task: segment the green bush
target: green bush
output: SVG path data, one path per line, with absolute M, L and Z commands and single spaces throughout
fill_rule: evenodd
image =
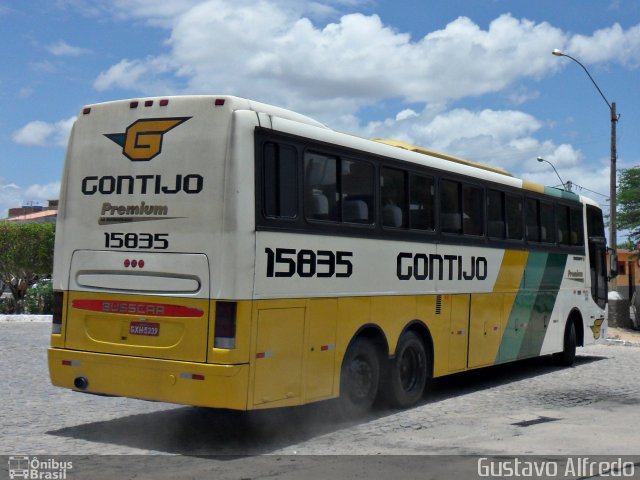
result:
M 3 296 L 0 300 L 0 314 L 5 315 L 14 314 L 16 309 L 15 302 L 12 296 Z
M 23 300 L 23 304 L 24 312 L 30 314 L 53 314 L 53 290 L 51 281 L 44 280 L 38 283 L 28 290 Z

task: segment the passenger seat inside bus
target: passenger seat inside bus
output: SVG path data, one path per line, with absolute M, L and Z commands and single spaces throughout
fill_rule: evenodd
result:
M 328 198 L 323 193 L 315 190 L 309 198 L 309 207 L 311 213 L 310 218 L 317 219 L 329 219 L 329 205 Z
M 402 210 L 398 205 L 392 204 L 388 204 L 383 207 L 383 225 L 387 227 L 403 227 L 403 214 Z
M 343 220 L 347 222 L 369 223 L 369 212 L 367 204 L 364 200 L 356 199 L 358 200 L 345 200 L 343 208 Z

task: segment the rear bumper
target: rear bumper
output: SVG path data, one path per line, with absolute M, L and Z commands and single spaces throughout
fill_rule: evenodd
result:
M 246 410 L 249 374 L 249 364 L 231 365 L 218 365 L 165 360 L 87 352 L 56 348 L 49 348 L 48 355 L 50 377 L 53 385 L 89 393 L 103 394 L 190 405 L 241 410 Z M 88 387 L 82 391 L 74 386 L 74 380 L 81 376 L 88 380 Z

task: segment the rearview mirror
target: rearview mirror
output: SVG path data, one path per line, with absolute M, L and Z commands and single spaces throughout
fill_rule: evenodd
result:
M 614 253 L 610 253 L 610 278 L 614 278 L 618 276 L 618 255 Z

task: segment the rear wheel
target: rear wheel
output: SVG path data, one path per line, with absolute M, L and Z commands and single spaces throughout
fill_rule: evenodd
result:
M 565 330 L 563 351 L 553 355 L 553 359 L 556 364 L 562 366 L 570 366 L 574 363 L 576 354 L 577 338 L 574 322 L 570 319 L 567 323 Z
M 361 416 L 369 410 L 375 401 L 378 392 L 380 380 L 380 359 L 375 346 L 369 341 L 365 339 L 356 339 L 346 352 L 341 371 L 340 402 L 341 413 L 347 417 L 354 417 Z
M 423 342 L 418 335 L 410 331 L 403 334 L 399 340 L 394 359 L 390 362 L 386 385 L 384 391 L 385 398 L 391 405 L 401 408 L 406 408 L 418 402 L 422 396 L 429 374 L 429 362 Z

